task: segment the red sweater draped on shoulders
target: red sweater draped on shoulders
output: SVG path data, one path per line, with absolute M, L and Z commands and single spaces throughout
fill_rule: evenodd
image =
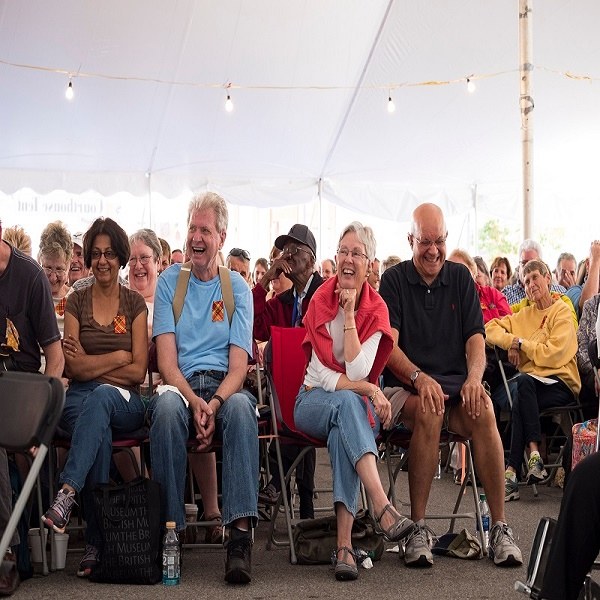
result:
M 307 333 L 303 345 L 308 365 L 313 349 L 323 365 L 337 372 L 345 373 L 345 367 L 336 360 L 333 353 L 333 341 L 326 327 L 337 315 L 339 307 L 339 299 L 335 291 L 337 284 L 337 277 L 333 277 L 324 282 L 315 293 L 304 316 L 303 321 Z M 391 331 L 387 306 L 378 293 L 365 281 L 362 288 L 358 309 L 354 316 L 358 335 L 361 344 L 379 330 L 382 334 L 374 362 L 368 378 L 371 383 L 375 383 L 383 370 L 392 351 L 394 343 Z

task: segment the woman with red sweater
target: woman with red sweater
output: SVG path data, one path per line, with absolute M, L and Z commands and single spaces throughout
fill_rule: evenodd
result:
M 414 523 L 398 513 L 388 501 L 376 468 L 377 447 L 374 439 L 380 423 L 384 428 L 391 426 L 391 406 L 379 388 L 378 379 L 392 350 L 393 344 L 387 308 L 380 296 L 366 282 L 375 254 L 375 242 L 372 229 L 354 221 L 341 233 L 336 258 L 337 274 L 321 285 L 314 295 L 303 320 L 307 333 L 304 343 L 307 360 L 306 374 L 297 398 L 294 415 L 296 426 L 310 436 L 327 441 L 333 473 L 334 500 L 337 519 L 337 544 L 335 574 L 337 580 L 355 580 L 358 576 L 356 558 L 352 550 L 351 531 L 357 507 L 361 481 L 372 501 L 380 533 L 389 541 L 399 541 L 412 532 Z

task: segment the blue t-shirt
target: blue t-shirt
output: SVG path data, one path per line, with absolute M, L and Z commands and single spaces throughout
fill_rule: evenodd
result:
M 181 316 L 176 326 L 172 307 L 178 275 L 181 269 L 181 265 L 174 265 L 162 273 L 158 279 L 154 303 L 153 338 L 166 333 L 175 333 L 176 344 L 178 355 L 178 365 L 185 378 L 189 379 L 195 371 L 204 370 L 228 371 L 230 343 L 240 347 L 252 356 L 253 303 L 251 293 L 247 284 L 237 272 L 230 272 L 235 305 L 235 309 L 230 327 L 222 296 L 220 279 L 219 275 L 207 282 L 201 281 L 191 274 Z
M 583 286 L 579 285 L 575 285 L 566 290 L 565 294 L 571 301 L 575 310 L 578 320 L 581 316 L 581 310 L 579 304 L 582 292 Z

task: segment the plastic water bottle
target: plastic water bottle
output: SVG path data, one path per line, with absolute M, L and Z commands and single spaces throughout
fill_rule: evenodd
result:
M 480 510 L 484 536 L 484 541 L 485 547 L 482 549 L 486 552 L 489 545 L 489 537 L 491 521 L 491 517 L 489 508 L 486 497 L 484 493 L 480 494 L 479 505 Z M 479 532 L 479 523 L 477 523 L 477 529 Z
M 162 580 L 164 585 L 178 585 L 180 582 L 180 549 L 178 537 L 175 529 L 177 524 L 171 520 L 165 524 L 167 529 L 163 542 L 163 552 L 162 556 L 163 574 Z

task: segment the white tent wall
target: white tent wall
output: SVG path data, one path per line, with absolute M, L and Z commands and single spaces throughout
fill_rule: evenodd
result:
M 255 253 L 264 254 L 275 234 L 301 219 L 317 230 L 324 253 L 331 255 L 344 219 L 353 215 L 376 224 L 382 254 L 394 252 L 385 245 L 402 231 L 416 203 L 426 200 L 437 202 L 458 219 L 456 242 L 477 252 L 477 227 L 496 217 L 519 239 L 522 219 L 517 0 L 285 0 L 180 0 L 171 3 L 160 0 L 28 0 L 24 2 L 0 0 L 0 88 L 4 92 L 0 119 L 0 213 L 5 223 L 22 221 L 14 202 L 60 198 L 84 207 L 103 200 L 102 210 L 133 219 L 127 225 L 151 226 L 176 238 L 190 193 L 206 189 L 217 191 L 236 207 L 231 223 L 243 218 L 231 239 L 248 246 L 262 240 Z M 597 0 L 532 0 L 534 128 L 534 232 L 582 258 L 594 237 L 600 210 L 597 159 L 600 148 L 600 38 L 597 34 L 600 6 Z M 86 209 L 76 208 L 68 219 L 46 205 L 45 222 L 57 217 L 76 227 Z M 75 94 L 71 103 L 63 96 L 71 75 Z M 235 103 L 233 113 L 223 110 L 227 92 Z M 467 76 L 477 85 L 474 94 L 466 91 Z M 26 223 L 36 226 L 41 216 L 30 213 Z M 397 107 L 392 115 L 386 109 L 389 95 Z

